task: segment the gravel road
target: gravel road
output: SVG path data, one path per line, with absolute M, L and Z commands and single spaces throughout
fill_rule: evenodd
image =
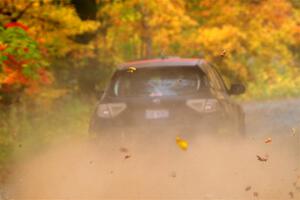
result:
M 300 99 L 258 102 L 249 102 L 242 104 L 246 113 L 247 135 L 246 139 L 240 140 L 234 140 L 223 138 L 200 137 L 194 141 L 188 141 L 190 145 L 187 151 L 183 151 L 176 146 L 175 138 L 166 136 L 161 138 L 161 143 L 153 145 L 145 141 L 135 146 L 116 146 L 109 144 L 95 148 L 81 141 L 77 141 L 56 146 L 43 153 L 40 153 L 27 161 L 16 166 L 15 173 L 8 187 L 8 195 L 16 199 L 132 199 L 200 199 L 215 200 L 246 199 L 275 200 L 300 199 Z M 259 156 L 266 160 L 258 160 Z
M 244 103 L 243 106 L 246 113 L 247 135 L 266 135 L 271 133 L 276 134 L 288 134 L 291 130 L 291 128 L 300 129 L 300 99 L 290 99 L 288 100 L 279 100 L 259 102 L 254 102 Z

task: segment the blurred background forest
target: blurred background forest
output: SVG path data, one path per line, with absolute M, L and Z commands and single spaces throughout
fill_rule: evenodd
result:
M 300 0 L 0 0 L 0 183 L 9 173 L 9 167 L 14 161 L 11 155 L 23 156 L 30 152 L 39 150 L 59 137 L 67 139 L 75 135 L 85 137 L 90 114 L 98 92 L 102 90 L 117 64 L 125 61 L 165 56 L 202 57 L 216 64 L 225 77 L 232 82 L 242 82 L 247 86 L 247 93 L 240 99 L 265 99 L 300 96 Z M 224 51 L 227 55 L 222 58 Z

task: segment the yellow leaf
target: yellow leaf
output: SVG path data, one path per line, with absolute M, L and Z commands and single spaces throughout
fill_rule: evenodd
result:
M 185 151 L 188 149 L 188 142 L 185 140 L 179 137 L 176 137 L 176 143 L 178 146 L 180 148 Z

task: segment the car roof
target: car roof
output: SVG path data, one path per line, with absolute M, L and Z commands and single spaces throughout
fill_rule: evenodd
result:
M 125 63 L 124 63 L 118 66 L 118 69 L 126 69 L 130 67 L 138 68 L 142 68 L 161 67 L 165 67 L 172 66 L 172 67 L 176 66 L 181 67 L 179 66 L 186 67 L 191 67 L 196 66 L 199 64 L 206 63 L 203 59 L 195 58 L 160 58 L 158 59 L 152 59 L 133 61 Z

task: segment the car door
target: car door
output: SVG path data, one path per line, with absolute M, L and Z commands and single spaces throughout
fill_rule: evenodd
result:
M 225 84 L 223 79 L 219 72 L 212 66 L 212 71 L 215 75 L 219 82 L 225 90 L 226 96 L 225 100 L 226 104 L 226 106 L 228 106 L 233 117 L 236 125 L 240 134 L 244 134 L 245 132 L 245 115 L 243 110 L 242 107 L 231 98 L 229 93 L 227 92 L 229 91 Z
M 226 111 L 228 115 L 228 116 L 234 123 L 238 123 L 239 119 L 239 113 L 240 107 L 235 102 L 233 99 L 231 99 L 227 89 L 221 76 L 213 66 L 209 64 L 205 65 L 206 71 L 209 79 L 209 83 L 212 89 L 212 93 L 216 96 L 220 103 Z

